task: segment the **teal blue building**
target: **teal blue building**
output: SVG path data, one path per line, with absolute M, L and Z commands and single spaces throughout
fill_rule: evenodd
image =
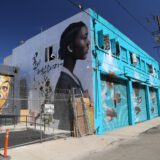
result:
M 141 122 L 152 119 L 160 115 L 160 85 L 159 66 L 158 62 L 154 59 L 115 27 L 106 20 L 100 16 L 95 13 L 94 11 L 90 10 L 90 21 L 91 27 L 90 31 L 91 35 L 92 57 L 93 77 L 94 85 L 94 99 L 95 127 L 98 134 L 102 134 L 105 132 L 118 128 L 130 125 L 134 125 Z

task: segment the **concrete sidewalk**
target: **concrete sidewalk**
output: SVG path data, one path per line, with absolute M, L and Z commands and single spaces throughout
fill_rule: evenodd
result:
M 83 158 L 84 157 L 93 153 L 99 152 L 114 147 L 123 142 L 134 139 L 141 133 L 149 129 L 158 125 L 160 125 L 160 117 L 159 117 L 152 120 L 137 124 L 133 126 L 129 126 L 110 132 L 109 132 L 104 135 L 96 135 L 88 136 L 80 138 L 71 138 L 55 140 L 50 141 L 31 145 L 26 146 L 12 149 L 9 149 L 8 154 L 11 158 L 13 160 L 78 160 Z

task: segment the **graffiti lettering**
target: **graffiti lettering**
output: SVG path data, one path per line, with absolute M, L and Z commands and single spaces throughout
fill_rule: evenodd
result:
M 43 67 L 39 69 L 37 69 L 37 73 L 36 71 L 37 75 L 44 75 L 48 73 L 52 70 L 58 68 L 64 64 L 62 63 L 59 64 L 53 64 L 51 67 L 49 64 L 44 66 L 45 67 Z

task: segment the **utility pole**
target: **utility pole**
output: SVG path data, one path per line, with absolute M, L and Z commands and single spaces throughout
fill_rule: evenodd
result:
M 152 48 L 156 49 L 158 55 L 159 53 L 160 55 L 160 16 L 154 16 L 154 21 L 156 22 L 157 26 L 158 29 L 157 29 L 153 32 L 152 33 L 153 36 L 156 44 L 157 45 Z
M 156 19 L 158 27 L 159 33 L 160 31 L 160 16 L 156 16 Z
M 155 42 L 159 45 L 154 47 L 155 48 L 160 48 L 160 16 L 155 16 L 155 21 L 157 24 L 158 29 L 157 29 L 153 32 L 152 33 L 154 37 Z

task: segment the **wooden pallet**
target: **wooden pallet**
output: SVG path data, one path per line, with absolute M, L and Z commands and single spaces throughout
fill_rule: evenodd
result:
M 93 134 L 94 128 L 94 112 L 93 105 L 90 103 L 89 98 L 85 98 L 79 97 L 81 98 L 75 98 L 74 101 L 74 118 L 75 116 L 74 123 L 74 135 L 75 137 L 79 137 L 84 136 L 89 134 Z

